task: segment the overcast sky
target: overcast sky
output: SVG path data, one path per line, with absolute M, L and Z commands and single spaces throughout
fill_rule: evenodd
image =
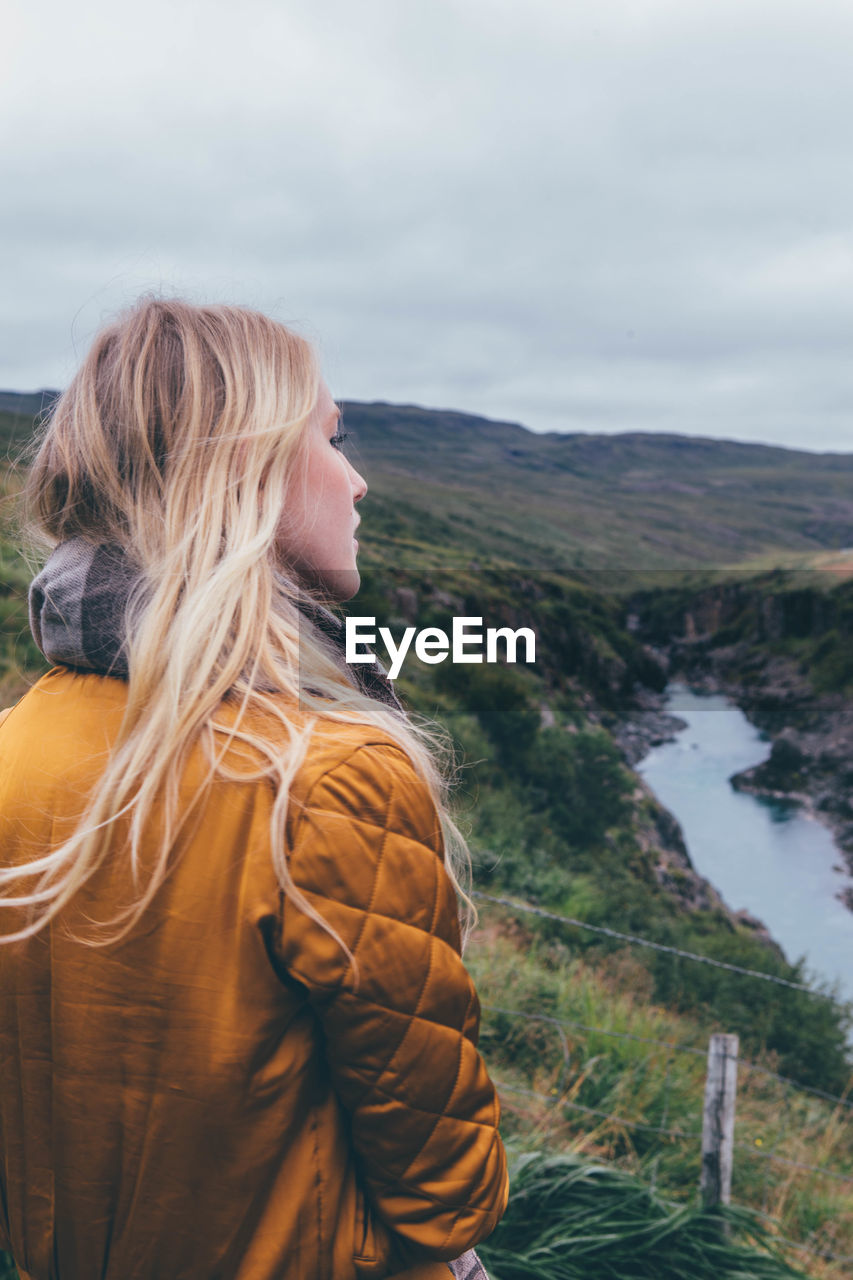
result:
M 148 288 L 205 301 L 245 302 L 294 325 L 318 344 L 333 395 L 457 408 L 550 431 L 671 431 L 851 452 L 853 436 L 853 0 L 429 0 L 148 0 L 134 8 L 111 0 L 2 0 L 0 387 L 19 390 L 65 385 L 100 322 Z

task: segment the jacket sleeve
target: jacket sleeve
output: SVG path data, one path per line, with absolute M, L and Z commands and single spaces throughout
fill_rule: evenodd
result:
M 456 894 L 443 865 L 443 844 L 435 806 L 407 757 L 393 744 L 358 746 L 347 759 L 322 775 L 296 812 L 288 862 L 296 886 L 352 951 L 357 973 L 337 941 L 285 897 L 280 945 L 285 966 L 305 987 L 321 1021 L 335 1087 L 352 1121 L 352 1137 L 367 1191 L 378 1217 L 406 1242 L 436 1258 L 454 1258 L 493 1231 L 505 1208 L 508 1190 L 505 1155 L 498 1131 L 499 1104 L 478 1049 L 479 1002 L 461 958 Z

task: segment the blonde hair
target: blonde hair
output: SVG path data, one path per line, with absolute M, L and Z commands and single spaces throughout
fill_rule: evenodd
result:
M 381 730 L 403 750 L 432 795 L 444 835 L 446 865 L 464 906 L 465 925 L 474 917 L 466 886 L 471 864 L 464 840 L 448 812 L 447 744 L 436 726 L 414 720 L 354 687 L 318 629 L 299 611 L 300 587 L 283 571 L 275 549 L 282 494 L 305 477 L 305 427 L 317 402 L 321 377 L 308 342 L 273 320 L 253 310 L 145 297 L 97 336 L 82 366 L 51 412 L 30 467 L 25 495 L 32 525 L 49 547 L 73 536 L 121 545 L 141 569 L 127 609 L 127 707 L 108 762 L 71 837 L 33 862 L 0 870 L 2 905 L 29 909 L 28 923 L 1 941 L 29 938 L 56 916 L 103 861 L 121 825 L 136 898 L 88 943 L 116 941 L 136 923 L 166 877 L 175 840 L 189 814 L 179 806 L 179 784 L 192 749 L 200 740 L 210 768 L 193 810 L 215 777 L 270 779 L 276 793 L 269 826 L 273 863 L 284 894 L 348 948 L 295 886 L 286 860 L 285 827 L 290 787 L 319 721 L 369 725 Z M 140 884 L 141 852 L 155 830 L 160 838 L 152 873 Z M 224 758 L 236 741 L 238 755 L 256 762 L 250 773 Z M 40 875 L 34 890 L 10 895 L 20 877 Z M 219 719 L 224 703 L 237 708 L 229 723 Z

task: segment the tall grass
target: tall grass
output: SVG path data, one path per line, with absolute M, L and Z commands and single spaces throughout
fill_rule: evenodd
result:
M 805 1273 L 789 1265 L 775 1250 L 760 1221 L 743 1209 L 715 1212 L 663 1200 L 633 1175 L 616 1168 L 591 1164 L 571 1155 L 546 1156 L 529 1152 L 517 1158 L 511 1172 L 512 1194 L 504 1219 L 480 1251 L 493 1280 L 794 1280 Z
M 702 1112 L 707 1042 L 711 1033 L 729 1028 L 655 1007 L 649 997 L 649 975 L 628 952 L 616 953 L 597 966 L 594 957 L 579 957 L 559 943 L 541 941 L 507 911 L 490 905 L 483 909 L 482 922 L 465 955 L 475 977 L 483 1008 L 481 1046 L 502 1097 L 505 1134 L 527 1150 L 607 1162 L 686 1208 L 696 1199 L 700 1177 Z M 756 1062 L 739 1064 L 732 1202 L 764 1216 L 768 1235 L 788 1239 L 815 1253 L 853 1254 L 853 1185 L 797 1166 L 818 1166 L 853 1180 L 853 1108 L 793 1088 L 772 1074 L 779 1066 L 774 1055 L 759 1056 Z M 834 1280 L 849 1276 L 850 1267 L 789 1250 L 790 1260 L 808 1258 L 810 1274 Z

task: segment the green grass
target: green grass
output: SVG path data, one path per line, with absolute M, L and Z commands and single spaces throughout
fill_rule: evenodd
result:
M 790 1266 L 775 1250 L 760 1221 L 744 1210 L 713 1212 L 664 1200 L 638 1178 L 613 1167 L 590 1163 L 573 1156 L 529 1153 L 516 1157 L 512 1171 L 512 1194 L 505 1217 L 479 1252 L 493 1280 L 793 1280 L 805 1273 Z
M 539 939 L 513 912 L 487 905 L 465 956 L 482 1001 L 481 1048 L 503 1099 L 503 1131 L 515 1148 L 545 1154 L 557 1152 L 614 1167 L 677 1205 L 695 1206 L 700 1178 L 702 1110 L 707 1044 L 712 1032 L 731 1030 L 727 1024 L 655 1005 L 647 973 L 629 948 L 606 958 L 576 955 L 569 944 Z M 853 1113 L 848 1108 L 793 1088 L 776 1078 L 780 1061 L 770 1052 L 753 1059 L 742 1048 L 737 1093 L 733 1203 L 772 1220 L 767 1229 L 817 1253 L 853 1254 L 853 1201 L 850 1184 L 796 1166 L 821 1166 L 853 1179 Z M 845 1268 L 810 1260 L 815 1274 L 842 1280 Z

